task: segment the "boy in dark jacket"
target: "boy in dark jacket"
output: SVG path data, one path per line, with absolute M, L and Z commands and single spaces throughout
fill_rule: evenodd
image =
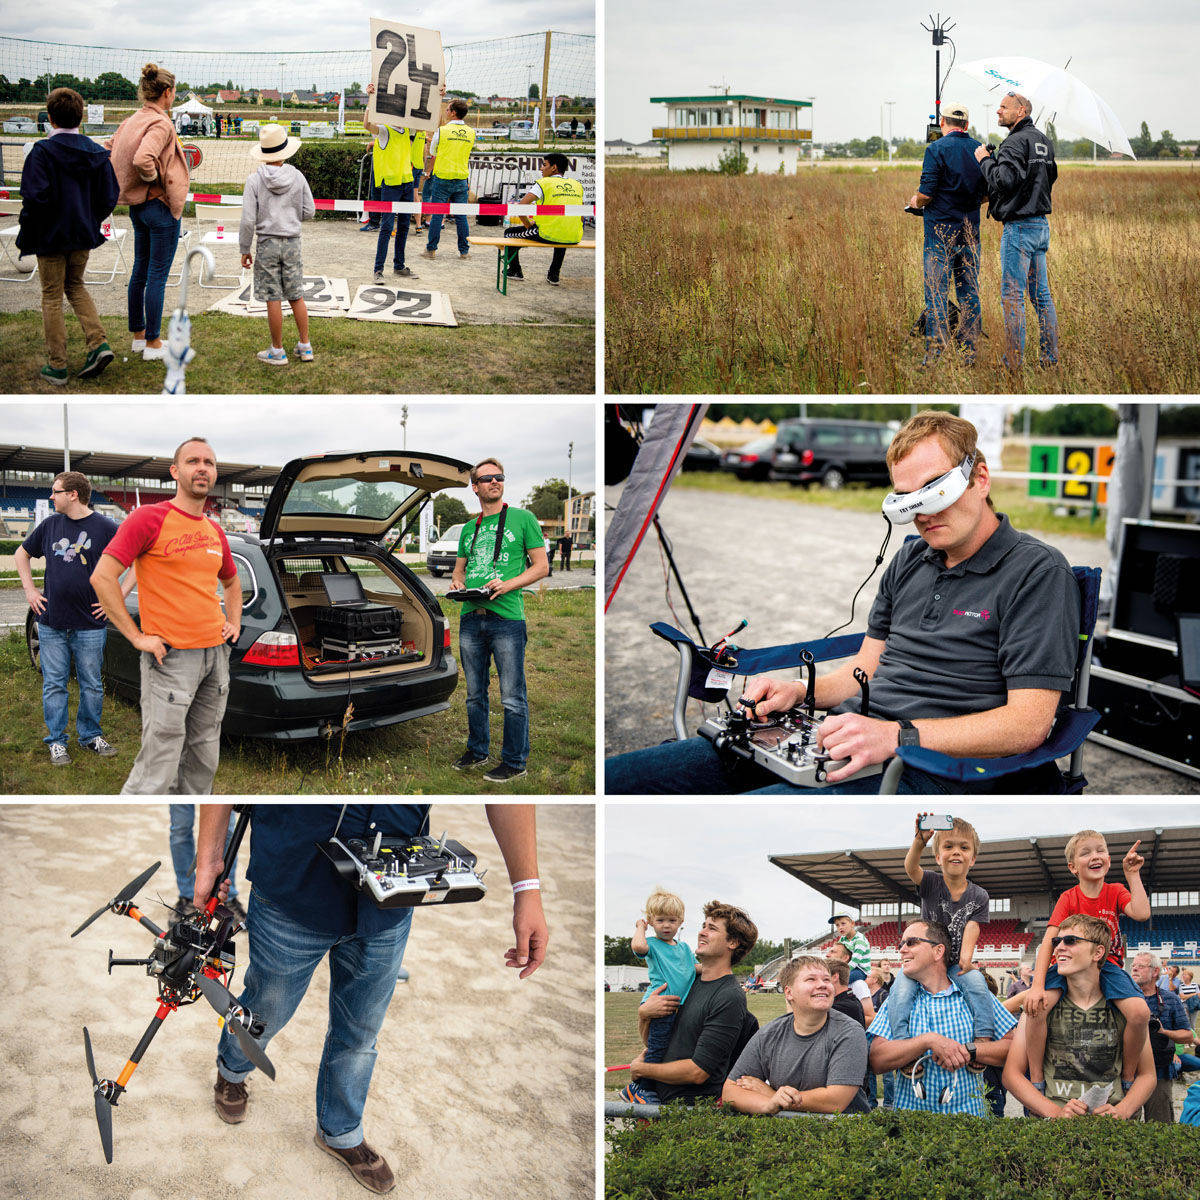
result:
M 36 254 L 41 282 L 44 331 L 48 361 L 40 373 L 47 382 L 60 386 L 67 382 L 66 329 L 63 311 L 64 293 L 84 330 L 88 353 L 79 378 L 97 377 L 114 357 L 84 279 L 89 253 L 105 242 L 100 223 L 112 213 L 120 192 L 108 151 L 78 132 L 83 116 L 83 98 L 71 88 L 55 88 L 48 97 L 47 110 L 53 129 L 45 139 L 34 144 L 24 163 L 21 181 L 22 208 L 16 246 L 24 254 Z

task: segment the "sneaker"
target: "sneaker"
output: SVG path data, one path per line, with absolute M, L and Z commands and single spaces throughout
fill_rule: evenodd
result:
M 286 353 L 281 349 L 270 348 L 270 349 L 258 352 L 257 357 L 260 361 L 274 365 L 286 365 L 288 361 Z
M 490 782 L 505 783 L 528 774 L 525 767 L 516 768 L 504 763 L 501 763 L 494 768 L 484 774 L 483 778 Z
M 345 1149 L 330 1147 L 317 1132 L 314 1136 L 314 1143 L 332 1157 L 342 1162 L 361 1185 L 376 1193 L 387 1193 L 395 1187 L 395 1180 L 392 1170 L 382 1156 L 364 1141 L 357 1146 Z
M 131 339 L 131 353 L 140 354 L 146 349 L 146 341 L 143 337 L 142 339 Z
M 40 376 L 43 381 L 60 386 L 66 384 L 68 377 L 68 371 L 64 368 L 55 368 L 47 364 L 40 369 Z
M 214 1088 L 214 1102 L 218 1116 L 228 1124 L 237 1124 L 245 1120 L 248 1102 L 248 1092 L 244 1082 L 231 1082 L 218 1075 Z
M 489 761 L 489 755 L 477 756 L 468 750 L 461 755 L 452 765 L 456 770 L 467 770 L 479 765 L 481 765 Z
M 619 1098 L 629 1103 L 636 1104 L 658 1104 L 658 1099 L 657 1093 L 645 1087 L 637 1081 L 631 1081 L 617 1093 Z
M 108 343 L 104 341 L 96 348 L 88 352 L 83 369 L 78 373 L 78 378 L 92 378 L 100 375 L 113 360 L 115 356 Z
M 98 736 L 85 744 L 89 749 L 101 757 L 110 757 L 114 756 L 118 753 L 117 749 L 113 746 L 102 736 Z
M 164 344 L 157 347 L 153 347 L 146 345 L 142 352 L 143 361 L 165 360 L 167 353 L 167 346 Z
M 547 278 L 547 284 L 554 286 L 560 286 L 560 280 L 556 277 L 552 277 L 548 275 Z
M 524 278 L 523 271 L 519 269 L 515 270 L 510 269 L 507 274 L 507 278 L 510 280 L 523 280 Z
M 379 284 L 385 283 L 383 271 L 374 271 L 373 278 L 374 283 Z
M 464 252 L 460 251 L 459 254 L 460 259 L 465 259 L 469 257 L 469 252 Z
M 303 362 L 312 362 L 314 359 L 314 352 L 310 343 L 307 347 L 298 342 L 295 347 L 294 352 L 299 360 Z
M 400 277 L 411 278 L 419 278 L 411 269 L 406 266 L 402 266 L 398 268 L 394 267 L 393 270 L 393 275 Z
M 359 228 L 359 232 L 378 232 L 380 228 L 378 224 L 367 221 L 361 224 Z
M 49 750 L 51 761 L 54 766 L 69 765 L 71 761 L 65 745 L 60 743 L 50 743 Z
M 426 249 L 421 252 L 423 257 L 430 259 L 435 258 L 436 250 L 426 248 Z

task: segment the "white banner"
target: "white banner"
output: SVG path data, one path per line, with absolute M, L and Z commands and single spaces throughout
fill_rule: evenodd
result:
M 100 124 L 104 122 L 104 105 L 90 104 L 87 107 L 87 125 Z
M 440 89 L 446 78 L 440 32 L 373 18 L 370 22 L 371 44 L 371 75 L 376 91 L 369 97 L 366 120 L 374 124 L 384 123 L 413 130 L 435 131 L 439 127 L 441 102 Z
M 534 151 L 523 152 L 472 152 L 469 162 L 469 187 L 477 196 L 501 194 L 504 202 L 512 202 L 524 194 L 524 188 L 541 178 L 541 164 L 547 151 Z M 596 204 L 595 167 L 595 156 L 561 151 L 568 159 L 567 176 L 579 179 L 583 186 L 584 203 Z
M 433 534 L 434 518 L 432 501 L 424 507 L 421 512 L 419 535 L 419 553 L 426 554 L 434 539 Z

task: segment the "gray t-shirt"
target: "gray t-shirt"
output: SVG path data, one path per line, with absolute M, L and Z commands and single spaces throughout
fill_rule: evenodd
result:
M 1089 1009 L 1080 1009 L 1065 993 L 1049 1013 L 1046 1046 L 1043 1063 L 1047 1098 L 1062 1103 L 1071 1098 L 1080 1098 L 1092 1084 L 1113 1083 L 1113 1091 L 1108 1102 L 1115 1104 L 1122 1098 L 1121 1078 L 1122 1048 L 1126 1017 L 1113 1005 L 1102 998 Z
M 868 621 L 868 634 L 887 643 L 869 688 L 872 715 L 891 720 L 958 716 L 1003 706 L 1009 689 L 1068 690 L 1073 677 L 1079 629 L 1079 589 L 1068 563 L 1059 551 L 1013 529 L 1004 513 L 999 526 L 975 555 L 952 568 L 944 566 L 944 554 L 918 539 L 903 544 L 885 570 Z M 834 711 L 859 711 L 860 699 L 854 696 Z
M 869 1107 L 861 1088 L 867 1068 L 868 1044 L 862 1025 L 842 1013 L 830 1010 L 825 1024 L 815 1033 L 804 1036 L 796 1034 L 792 1013 L 786 1013 L 762 1029 L 750 1040 L 729 1073 L 730 1080 L 746 1075 L 760 1079 L 776 1088 L 786 1085 L 802 1090 L 828 1086 L 853 1086 L 859 1089 L 844 1112 L 867 1113 Z
M 942 875 L 938 871 L 925 870 L 919 888 L 922 921 L 935 921 L 946 927 L 951 937 L 951 952 L 948 967 L 959 961 L 963 936 L 967 923 L 972 920 L 982 925 L 989 921 L 989 894 L 975 883 L 968 881 L 962 897 L 956 902 L 952 897 Z

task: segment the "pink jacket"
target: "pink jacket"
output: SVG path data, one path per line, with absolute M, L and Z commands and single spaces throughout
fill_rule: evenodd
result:
M 181 218 L 189 183 L 188 165 L 173 124 L 164 111 L 157 105 L 147 104 L 122 122 L 113 137 L 111 145 L 111 160 L 120 188 L 119 203 L 133 205 L 157 198 L 163 199 L 176 219 Z

